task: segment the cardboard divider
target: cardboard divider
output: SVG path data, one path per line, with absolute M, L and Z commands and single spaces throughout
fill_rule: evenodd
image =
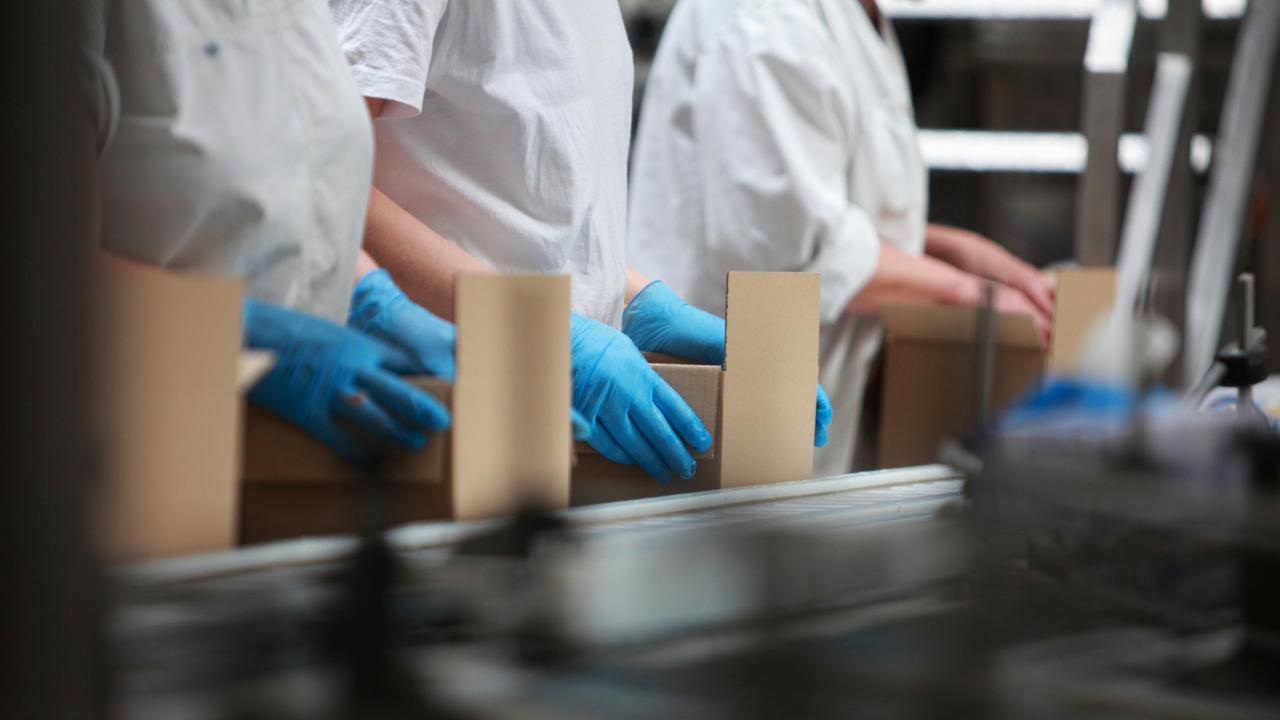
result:
M 688 363 L 677 358 L 649 356 L 651 367 L 684 397 L 715 439 L 711 452 L 699 455 L 696 477 L 663 484 L 633 466 L 618 465 L 590 451 L 581 454 L 573 473 L 572 504 L 580 505 L 809 478 L 811 474 L 816 390 L 818 379 L 819 280 L 817 274 L 731 272 L 728 277 L 726 368 Z
M 721 482 L 724 488 L 805 479 L 811 476 L 818 379 L 819 301 L 819 275 L 810 273 L 734 273 L 728 274 L 728 313 L 724 391 L 722 395 Z
M 561 276 L 464 275 L 457 278 L 457 375 L 453 387 L 438 379 L 420 378 L 413 382 L 449 404 L 453 422 L 450 432 L 432 437 L 423 452 L 398 454 L 383 465 L 384 478 L 391 483 L 393 523 L 440 519 L 473 519 L 511 513 L 527 503 L 550 509 L 567 507 L 571 461 L 569 325 L 569 278 Z M 248 409 L 243 472 L 242 542 L 252 543 L 306 535 L 332 534 L 354 530 L 362 474 L 300 428 L 256 408 Z
M 97 430 L 104 447 L 104 486 L 97 502 L 100 537 L 108 558 L 126 560 L 222 550 L 234 546 L 238 497 L 237 464 L 239 449 L 237 380 L 240 364 L 242 284 L 238 281 L 205 275 L 180 274 L 104 257 L 96 264 L 97 295 Z
M 570 412 L 572 394 L 569 328 L 570 286 L 569 277 L 481 275 L 459 276 L 457 283 L 457 381 L 454 400 L 453 459 L 453 517 L 462 520 L 512 512 L 518 503 L 532 503 L 545 508 L 562 508 L 568 505 L 572 434 Z

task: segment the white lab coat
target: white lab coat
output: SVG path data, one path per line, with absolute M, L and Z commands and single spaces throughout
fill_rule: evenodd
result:
M 854 466 L 865 386 L 883 334 L 876 319 L 843 315 L 843 309 L 873 275 L 882 242 L 915 254 L 923 252 L 928 178 L 918 146 L 906 72 L 891 28 L 885 23 L 882 37 L 856 0 L 681 0 L 669 20 L 647 86 L 633 161 L 629 258 L 638 271 L 664 280 L 693 304 L 723 315 L 727 270 L 776 270 L 821 272 L 820 378 L 836 410 L 828 446 L 815 454 L 815 476 L 848 473 Z
M 391 101 L 376 124 L 377 150 L 376 186 L 426 225 L 504 272 L 569 274 L 573 277 L 572 302 L 575 312 L 615 325 L 621 314 L 625 284 L 626 179 L 633 89 L 633 61 L 617 1 L 601 0 L 330 0 L 343 47 L 363 94 Z
M 122 117 L 103 164 L 104 249 L 138 261 L 181 271 L 202 271 L 244 277 L 250 296 L 346 322 L 371 179 L 373 144 L 368 114 L 340 52 L 325 0 L 116 0 L 108 11 L 106 52 L 120 81 Z

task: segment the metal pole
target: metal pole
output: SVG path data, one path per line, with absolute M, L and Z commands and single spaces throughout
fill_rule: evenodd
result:
M 1158 243 L 1152 266 L 1161 273 L 1164 288 L 1152 307 L 1158 314 L 1172 323 L 1181 335 L 1185 330 L 1185 304 L 1183 299 L 1190 262 L 1196 213 L 1195 192 L 1195 177 L 1191 164 L 1191 145 L 1199 115 L 1200 39 L 1203 12 L 1200 2 L 1176 2 L 1169 3 L 1168 12 L 1161 26 L 1161 51 L 1177 53 L 1188 58 L 1191 66 L 1191 75 L 1181 117 Z M 1181 379 L 1181 352 L 1159 380 L 1176 385 Z
M 1251 342 L 1252 331 L 1255 324 L 1255 307 L 1254 276 L 1249 273 L 1243 273 L 1238 278 L 1237 284 L 1239 291 L 1239 312 L 1238 345 L 1242 353 L 1248 353 Z M 1237 406 L 1238 412 L 1253 414 L 1252 387 L 1246 383 L 1238 387 L 1238 401 Z
M 983 303 L 978 310 L 975 337 L 975 393 L 974 404 L 976 425 L 981 433 L 986 431 L 991 418 L 992 392 L 996 359 L 994 294 L 995 286 L 989 283 L 984 286 Z
M 1219 345 L 1226 302 L 1233 273 L 1267 107 L 1267 96 L 1272 86 L 1280 24 L 1280 1 L 1249 2 L 1241 28 L 1224 103 L 1223 116 L 1209 183 L 1208 195 L 1198 229 L 1186 300 L 1187 329 L 1184 347 L 1184 381 L 1189 386 L 1202 376 L 1213 361 Z
M 1122 234 L 1118 268 L 1118 290 L 1113 312 L 1125 315 L 1132 314 L 1148 281 L 1160 235 L 1183 117 L 1183 109 L 1190 83 L 1192 67 L 1188 57 L 1173 53 L 1161 53 L 1158 58 L 1145 127 L 1149 148 L 1148 162 L 1135 180 L 1130 196 Z

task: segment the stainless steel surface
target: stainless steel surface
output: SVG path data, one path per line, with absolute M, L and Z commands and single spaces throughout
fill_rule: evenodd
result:
M 1147 164 L 1135 180 L 1124 220 L 1118 263 L 1118 283 L 1115 312 L 1125 314 L 1132 313 L 1149 276 L 1160 233 L 1171 175 L 1183 118 L 1183 106 L 1186 100 L 1193 67 L 1186 56 L 1172 53 L 1161 53 L 1157 59 L 1156 73 L 1146 120 L 1145 131 L 1150 143 L 1150 153 Z
M 563 512 L 563 517 L 576 527 L 620 531 L 679 525 L 726 523 L 746 518 L 785 517 L 811 519 L 841 509 L 865 513 L 866 518 L 877 521 L 890 519 L 897 513 L 915 512 L 914 504 L 904 501 L 918 491 L 927 496 L 958 497 L 962 477 L 953 469 L 939 464 L 784 483 L 704 492 L 575 508 Z M 113 574 L 122 581 L 158 585 L 196 581 L 203 579 L 271 569 L 329 563 L 347 556 L 356 545 L 350 537 L 301 539 L 245 548 L 230 552 L 141 562 L 118 566 Z M 399 527 L 389 534 L 394 548 L 408 551 L 452 546 L 500 526 L 501 520 L 425 523 Z
M 1136 8 L 1132 0 L 1105 0 L 1094 12 L 1084 59 L 1085 72 L 1081 126 L 1087 145 L 1087 157 L 1084 171 L 1079 181 L 1077 196 L 1075 253 L 1077 261 L 1086 266 L 1108 265 L 1113 261 L 1119 224 L 1119 193 L 1120 173 L 1118 152 L 1125 116 L 1129 60 L 1136 22 Z
M 1178 124 L 1179 130 L 1160 227 L 1159 240 L 1153 259 L 1153 269 L 1161 276 L 1163 292 L 1153 297 L 1151 306 L 1154 313 L 1169 321 L 1181 335 L 1185 327 L 1185 308 L 1182 298 L 1190 261 L 1196 212 L 1195 180 L 1191 154 L 1191 145 L 1200 111 L 1204 70 L 1201 66 L 1200 39 L 1202 12 L 1196 3 L 1174 2 L 1160 26 L 1160 50 L 1186 56 L 1191 66 L 1189 85 Z M 1157 380 L 1177 383 L 1181 376 L 1179 355 Z
M 1238 344 L 1242 352 L 1247 352 L 1251 342 L 1252 333 L 1255 323 L 1255 293 L 1254 276 L 1249 273 L 1242 273 L 1237 280 L 1239 295 Z M 1240 412 L 1252 412 L 1253 393 L 1252 386 L 1246 384 L 1239 387 L 1238 400 L 1238 408 Z
M 1245 216 L 1247 197 L 1252 183 L 1267 106 L 1266 100 L 1275 70 L 1277 42 L 1280 35 L 1280 1 L 1251 2 L 1238 39 L 1225 100 L 1219 137 L 1217 159 L 1211 171 L 1208 192 L 1198 231 L 1186 298 L 1187 330 L 1185 340 L 1184 382 L 1188 386 L 1194 384 L 1210 367 L 1220 342 L 1223 317 Z

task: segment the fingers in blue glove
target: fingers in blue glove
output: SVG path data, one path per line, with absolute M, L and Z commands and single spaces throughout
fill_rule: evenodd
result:
M 374 370 L 361 372 L 357 377 L 357 385 L 367 392 L 369 396 L 383 406 L 388 408 L 408 424 L 434 432 L 444 431 L 450 424 L 450 414 L 444 406 L 427 392 L 413 386 L 394 375 Z
M 817 403 L 815 419 L 815 447 L 825 447 L 828 442 L 828 428 L 833 419 L 833 408 L 823 388 L 819 385 L 817 389 Z
M 456 329 L 454 325 L 413 302 L 395 283 L 386 269 L 379 269 L 366 274 L 356 285 L 348 318 L 349 326 L 366 333 L 404 352 L 393 368 L 397 372 L 404 374 L 426 374 L 452 380 L 455 374 L 454 350 L 456 339 Z
M 398 446 L 407 450 L 419 450 L 427 444 L 425 435 L 408 427 L 394 418 L 371 398 L 358 392 L 336 400 L 334 410 L 336 416 L 375 440 L 385 444 Z
M 696 414 L 678 393 L 659 377 L 654 394 L 654 404 L 683 441 L 699 453 L 710 451 L 713 441 L 712 437 Z
M 642 430 L 649 423 L 642 421 L 637 423 L 636 418 L 628 418 L 627 421 L 605 425 L 618 442 L 645 472 L 665 484 L 672 480 L 673 471 L 683 477 L 691 477 L 692 458 L 685 464 L 679 460 L 668 462 L 662 457 Z M 648 427 L 649 432 L 653 431 L 653 427 Z M 674 455 L 670 448 L 665 448 Z
M 631 416 L 634 426 L 666 468 L 673 474 L 684 479 L 691 479 L 696 471 L 696 462 L 675 432 L 662 412 L 654 405 L 632 407 Z M 641 463 L 640 456 L 636 462 Z
M 615 463 L 625 465 L 636 465 L 635 460 L 619 444 L 606 427 L 601 425 L 595 428 L 590 434 L 589 443 L 604 457 Z

